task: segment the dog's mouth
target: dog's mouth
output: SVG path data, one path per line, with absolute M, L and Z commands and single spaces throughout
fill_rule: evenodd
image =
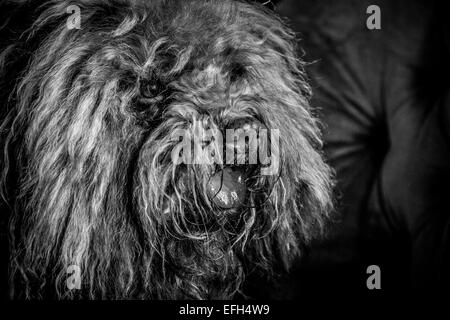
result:
M 142 197 L 155 199 L 155 208 L 164 208 L 164 212 L 190 212 L 193 216 L 202 217 L 201 225 L 208 217 L 215 218 L 232 215 L 259 208 L 265 205 L 277 180 L 278 173 L 267 174 L 265 170 L 278 162 L 278 149 L 273 147 L 272 131 L 255 119 L 246 119 L 217 125 L 208 117 L 182 122 L 177 117 L 167 119 L 164 127 L 175 127 L 170 135 L 164 130 L 158 128 L 153 131 L 140 150 L 140 172 L 147 176 L 134 180 L 139 184 L 149 181 L 155 184 L 161 192 L 152 195 L 144 194 Z M 198 219 L 194 217 L 190 220 Z
M 247 195 L 247 181 L 248 171 L 238 166 L 227 166 L 214 173 L 210 178 L 207 185 L 207 192 L 210 199 L 214 204 L 223 209 L 239 208 L 244 202 Z
M 216 171 L 210 176 L 207 185 L 207 193 L 211 202 L 219 208 L 224 210 L 233 209 L 237 209 L 244 205 L 247 199 L 248 194 L 252 184 L 251 181 L 260 166 L 255 157 L 256 163 L 251 161 L 250 157 L 251 149 L 257 150 L 258 130 L 262 126 L 259 122 L 253 121 L 249 123 L 237 121 L 231 129 L 243 128 L 237 137 L 241 143 L 235 144 L 235 140 L 229 141 L 224 140 L 224 154 L 227 159 L 231 153 L 232 156 L 231 163 L 216 167 Z M 245 134 L 252 129 L 255 130 L 255 135 L 246 139 Z M 224 132 L 227 130 L 221 130 Z
M 223 144 L 218 143 L 215 137 L 201 140 L 201 150 L 200 154 L 204 155 L 211 151 L 211 148 L 216 151 L 223 147 L 222 161 L 220 164 L 212 165 L 213 171 L 208 175 L 206 175 L 206 193 L 209 200 L 216 208 L 225 211 L 234 210 L 243 207 L 250 207 L 256 205 L 248 203 L 250 198 L 256 194 L 268 196 L 267 186 L 263 184 L 260 172 L 264 166 L 260 158 L 261 154 L 258 154 L 261 148 L 267 152 L 269 151 L 268 142 L 261 143 L 260 136 L 260 129 L 265 127 L 260 123 L 256 121 L 237 121 L 231 128 L 231 130 L 240 129 L 235 136 L 236 139 L 227 140 L 226 132 L 225 128 L 221 130 Z

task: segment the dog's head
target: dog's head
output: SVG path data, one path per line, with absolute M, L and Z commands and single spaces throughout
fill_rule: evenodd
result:
M 270 274 L 279 262 L 287 268 L 298 254 L 300 245 L 320 233 L 330 209 L 330 170 L 320 155 L 321 142 L 317 121 L 311 114 L 308 102 L 310 91 L 300 61 L 295 57 L 294 36 L 277 17 L 263 7 L 236 1 L 170 1 L 81 0 L 77 1 L 53 1 L 39 9 L 43 11 L 21 40 L 4 52 L 4 58 L 31 47 L 33 52 L 9 103 L 11 110 L 3 124 L 5 156 L 4 182 L 15 180 L 15 187 L 7 196 L 13 207 L 11 230 L 13 279 L 17 289 L 23 286 L 25 295 L 34 296 L 55 288 L 58 296 L 180 298 L 230 298 L 241 288 L 245 275 L 255 269 Z M 81 269 L 81 290 L 71 290 L 66 287 L 67 269 L 71 265 Z M 12 165 L 12 156 L 20 160 Z M 8 172 L 15 172 L 16 180 Z

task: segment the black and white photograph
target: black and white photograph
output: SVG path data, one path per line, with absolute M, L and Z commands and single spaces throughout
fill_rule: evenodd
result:
M 179 301 L 165 306 L 177 319 L 246 316 L 250 319 L 273 319 L 280 300 L 301 307 L 305 297 L 356 296 L 367 301 L 374 297 L 434 296 L 445 298 L 450 285 L 450 10 L 444 0 L 0 0 L 0 297 L 4 302 L 113 300 Z

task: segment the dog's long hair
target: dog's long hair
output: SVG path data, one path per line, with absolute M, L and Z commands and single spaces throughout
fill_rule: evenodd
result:
M 227 0 L 151 1 L 109 0 L 48 1 L 34 10 L 35 1 L 17 1 L 20 8 L 32 8 L 37 15 L 31 26 L 3 48 L 1 56 L 1 112 L 4 118 L 1 128 L 3 198 L 10 204 L 11 290 L 12 297 L 29 298 L 57 297 L 62 298 L 230 298 L 240 291 L 246 275 L 254 270 L 270 276 L 279 263 L 288 268 L 305 243 L 320 234 L 331 209 L 331 172 L 321 156 L 321 140 L 317 120 L 312 114 L 308 103 L 310 92 L 301 61 L 296 58 L 293 33 L 273 13 L 259 5 Z M 254 176 L 245 206 L 222 211 L 208 199 L 205 184 L 217 167 L 212 165 L 174 165 L 169 156 L 176 143 L 169 138 L 175 129 L 193 130 L 193 122 L 221 130 L 243 119 L 280 132 L 280 171 L 277 176 Z M 74 265 L 81 269 L 81 290 L 69 290 L 66 285 L 67 268 Z M 77 4 L 81 14 L 80 29 L 68 29 L 66 8 Z

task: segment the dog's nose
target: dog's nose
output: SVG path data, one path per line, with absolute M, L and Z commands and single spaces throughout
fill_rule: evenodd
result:
M 245 175 L 242 170 L 234 169 L 231 167 L 226 167 L 217 172 L 209 179 L 207 189 L 208 195 L 211 201 L 218 206 L 224 209 L 229 209 L 239 207 L 245 199 L 247 190 L 245 179 Z

